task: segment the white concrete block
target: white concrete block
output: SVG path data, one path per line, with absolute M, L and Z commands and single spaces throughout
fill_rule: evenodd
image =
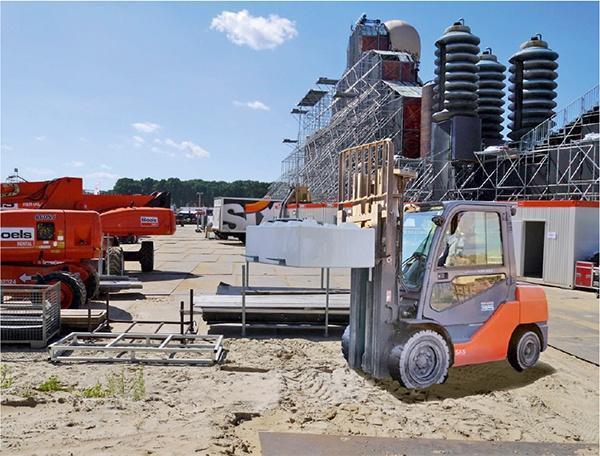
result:
M 320 224 L 313 220 L 278 222 L 267 223 L 257 226 L 248 226 L 246 236 L 246 255 L 258 257 L 260 262 L 273 264 L 280 260 L 284 260 L 286 265 L 296 267 L 364 268 L 373 267 L 375 263 L 375 233 L 373 229 L 360 228 L 352 224 L 342 224 L 338 225 Z

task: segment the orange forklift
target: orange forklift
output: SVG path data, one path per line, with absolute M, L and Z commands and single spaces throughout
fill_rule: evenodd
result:
M 513 204 L 478 201 L 457 201 L 405 204 L 403 200 L 405 185 L 415 174 L 412 170 L 396 169 L 393 142 L 385 140 L 344 150 L 340 155 L 339 198 L 338 221 L 352 223 L 375 230 L 375 268 L 351 270 L 350 322 L 342 338 L 342 352 L 350 367 L 361 370 L 379 379 L 391 378 L 408 388 L 425 388 L 446 381 L 450 367 L 506 360 L 518 371 L 532 367 L 548 344 L 548 312 L 546 298 L 542 287 L 517 283 L 511 217 L 516 209 Z
M 100 213 L 102 220 L 102 228 L 105 239 L 102 256 L 106 261 L 105 272 L 110 275 L 122 275 L 124 261 L 139 261 L 143 273 L 154 270 L 154 247 L 152 241 L 142 241 L 139 251 L 125 251 L 120 247 L 121 243 L 137 242 L 138 237 L 150 235 L 170 235 L 175 233 L 175 213 L 170 207 L 170 194 L 166 192 L 157 192 L 147 195 L 101 194 L 97 195 L 84 192 L 82 179 L 74 177 L 62 177 L 50 181 L 28 182 L 9 182 L 1 184 L 1 200 L 2 209 L 58 209 L 92 211 Z

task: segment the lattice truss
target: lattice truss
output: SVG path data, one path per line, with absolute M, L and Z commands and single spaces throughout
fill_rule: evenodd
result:
M 407 189 L 407 199 L 415 201 L 463 199 L 470 200 L 574 199 L 581 200 L 600 200 L 600 167 L 599 114 L 599 88 L 597 86 L 525 135 L 521 140 L 511 146 L 476 152 L 474 161 L 463 161 L 451 162 L 442 156 L 416 160 L 399 159 L 398 166 L 411 168 L 417 171 L 419 177 L 411 182 Z
M 386 138 L 392 139 L 397 150 L 401 150 L 403 139 L 403 106 L 405 98 L 400 95 L 382 80 L 383 62 L 387 56 L 375 51 L 371 51 L 364 54 L 361 59 L 342 76 L 315 105 L 300 114 L 298 141 L 293 151 L 283 160 L 281 177 L 270 187 L 267 196 L 276 199 L 284 198 L 291 186 L 300 185 L 308 186 L 314 201 L 335 201 L 337 197 L 338 173 L 338 154 L 342 149 Z
M 553 199 L 598 200 L 600 196 L 600 149 L 598 140 L 540 148 L 525 153 L 512 149 L 492 153 L 480 152 L 475 154 L 476 162 L 444 162 L 438 167 L 433 159 L 413 160 L 403 159 L 399 160 L 399 166 L 414 169 L 419 176 L 408 185 L 406 199 L 411 201 L 450 200 L 462 199 L 467 200 L 494 200 Z

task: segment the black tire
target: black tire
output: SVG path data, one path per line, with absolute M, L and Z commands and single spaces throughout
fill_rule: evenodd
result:
M 119 276 L 122 275 L 124 258 L 123 250 L 119 247 L 110 247 L 108 250 L 108 275 L 115 275 Z
M 342 335 L 341 342 L 341 350 L 344 357 L 347 362 L 349 360 L 349 356 L 350 334 L 350 326 L 348 325 L 345 329 Z
M 541 342 L 537 332 L 523 328 L 516 331 L 511 340 L 508 351 L 508 360 L 512 367 L 519 372 L 531 367 L 538 361 L 541 350 Z
M 61 308 L 81 308 L 87 301 L 87 296 L 85 286 L 79 275 L 64 271 L 55 271 L 57 272 L 52 272 L 42 277 L 38 280 L 38 283 L 43 284 L 49 284 L 59 282 L 61 285 Z M 70 298 L 66 295 L 70 293 Z M 68 290 L 63 289 L 63 287 L 67 288 Z
M 242 234 L 236 235 L 237 239 L 243 244 L 245 244 L 246 240 L 246 234 L 244 233 Z
M 152 241 L 142 241 L 140 250 L 139 251 L 139 260 L 142 272 L 150 272 L 154 270 L 154 247 Z
M 450 359 L 449 347 L 445 339 L 437 332 L 430 330 L 419 330 L 408 335 L 403 343 L 394 347 L 391 351 L 387 362 L 391 377 L 407 388 L 427 388 L 435 384 L 443 383 L 447 377 Z
M 89 277 L 85 283 L 86 293 L 88 299 L 92 299 L 98 296 L 99 292 L 100 284 L 100 277 L 98 273 L 95 269 L 89 270 Z
M 222 233 L 218 231 L 214 231 L 215 235 L 218 240 L 226 240 L 228 239 L 228 235 L 224 233 Z

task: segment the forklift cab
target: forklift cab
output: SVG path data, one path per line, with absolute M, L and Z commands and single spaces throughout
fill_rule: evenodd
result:
M 508 359 L 518 371 L 533 365 L 547 345 L 547 313 L 545 297 L 540 287 L 522 286 L 517 290 L 511 220 L 512 204 L 503 203 L 464 201 L 452 201 L 441 203 L 404 204 L 403 220 L 399 225 L 395 270 L 385 261 L 380 262 L 371 273 L 371 284 L 366 271 L 352 270 L 351 312 L 350 323 L 342 344 L 350 366 L 367 372 L 378 378 L 393 378 L 408 388 L 423 388 L 445 381 L 449 367 Z
M 450 202 L 444 204 L 437 211 L 435 206 L 425 212 L 430 219 L 430 230 L 413 254 L 408 245 L 411 221 L 420 213 L 410 208 L 404 214 L 403 244 L 405 253 L 398 288 L 399 296 L 419 292 L 417 311 L 407 316 L 418 319 L 428 319 L 444 326 L 453 343 L 466 341 L 487 320 L 500 303 L 513 300 L 515 295 L 514 268 L 514 256 L 512 237 L 509 233 L 510 206 L 502 204 Z

